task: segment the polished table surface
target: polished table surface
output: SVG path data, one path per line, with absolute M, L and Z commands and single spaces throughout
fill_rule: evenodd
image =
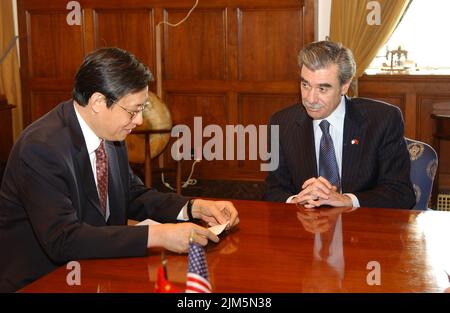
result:
M 218 244 L 209 243 L 205 250 L 213 292 L 422 292 L 441 292 L 449 286 L 450 256 L 450 212 L 397 210 L 376 208 L 362 208 L 355 210 L 326 208 L 311 212 L 295 205 L 254 201 L 232 200 L 239 212 L 240 222 L 236 229 L 220 234 L 221 240 Z M 148 256 L 136 258 L 81 260 L 81 286 L 70 286 L 65 282 L 70 270 L 63 266 L 25 287 L 20 292 L 154 292 L 157 270 L 161 262 L 161 250 L 149 250 Z M 186 280 L 187 254 L 180 255 L 167 252 L 168 277 L 176 286 L 183 287 Z

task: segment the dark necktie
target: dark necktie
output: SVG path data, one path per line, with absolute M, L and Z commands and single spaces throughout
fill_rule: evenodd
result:
M 96 155 L 96 164 L 97 186 L 99 195 L 100 205 L 103 215 L 106 216 L 106 209 L 108 180 L 108 159 L 106 154 L 104 145 L 104 141 L 102 140 L 99 146 L 95 151 Z
M 319 175 L 325 178 L 333 185 L 337 187 L 337 191 L 340 192 L 340 178 L 339 173 L 333 142 L 329 132 L 330 123 L 326 119 L 320 122 L 320 127 L 322 131 L 322 135 L 320 143 L 319 162 Z

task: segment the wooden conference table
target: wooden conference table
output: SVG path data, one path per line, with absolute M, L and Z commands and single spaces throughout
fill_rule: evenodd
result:
M 294 205 L 254 201 L 232 200 L 240 213 L 240 223 L 237 228 L 220 235 L 221 241 L 217 244 L 210 243 L 206 248 L 206 253 L 213 292 L 427 292 L 442 292 L 450 283 L 446 272 L 450 272 L 450 212 L 397 210 L 376 208 L 361 208 L 354 211 L 342 213 L 343 209 L 321 209 L 318 219 L 303 208 Z M 111 259 L 81 260 L 81 286 L 68 286 L 65 278 L 70 271 L 63 266 L 25 287 L 20 292 L 153 292 L 158 267 L 161 263 L 160 251 L 150 249 L 148 257 Z M 181 288 L 185 285 L 187 266 L 187 254 L 166 253 L 169 279 Z

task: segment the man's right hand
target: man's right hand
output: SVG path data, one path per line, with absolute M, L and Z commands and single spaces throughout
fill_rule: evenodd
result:
M 193 241 L 203 246 L 207 244 L 209 239 L 214 242 L 220 241 L 218 237 L 206 228 L 200 226 L 192 223 L 181 223 L 177 224 L 167 224 L 149 225 L 147 248 L 156 247 L 162 247 L 168 250 L 178 253 L 184 253 L 188 251 L 189 245 L 189 241 L 192 232 L 193 236 Z

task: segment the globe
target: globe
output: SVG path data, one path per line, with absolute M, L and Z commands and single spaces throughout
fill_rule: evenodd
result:
M 170 139 L 170 131 L 172 127 L 172 120 L 170 112 L 167 106 L 158 96 L 151 92 L 149 92 L 149 105 L 143 110 L 143 124 L 135 128 L 135 130 L 169 130 L 165 133 L 155 133 L 150 135 L 149 137 L 151 153 L 151 158 L 158 156 L 166 147 Z M 137 134 L 127 136 L 126 140 L 128 147 L 129 161 L 135 163 L 144 163 L 145 159 L 145 135 Z

